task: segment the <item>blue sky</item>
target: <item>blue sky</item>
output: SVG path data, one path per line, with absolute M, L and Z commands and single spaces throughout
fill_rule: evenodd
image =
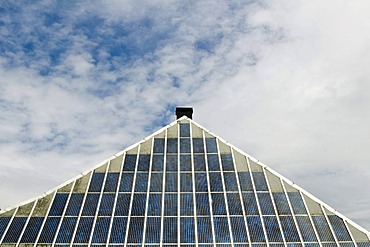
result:
M 0 208 L 4 208 L 40 194 L 88 169 L 175 119 L 173 108 L 177 105 L 191 105 L 195 108 L 194 119 L 207 128 L 263 162 L 364 227 L 370 229 L 370 197 L 368 191 L 370 180 L 369 164 L 370 124 L 370 76 L 368 67 L 370 63 L 370 4 L 365 1 L 354 2 L 349 0 L 328 1 L 227 1 L 0 1 L 0 170 Z

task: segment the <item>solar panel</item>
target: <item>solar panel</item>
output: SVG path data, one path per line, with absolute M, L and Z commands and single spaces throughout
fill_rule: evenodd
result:
M 38 241 L 40 243 L 53 243 L 58 227 L 60 223 L 61 217 L 48 217 L 46 220 L 40 235 L 40 237 Z
M 56 241 L 58 243 L 70 243 L 72 239 L 74 231 L 77 221 L 78 218 L 76 217 L 64 217 L 60 228 L 58 234 Z
M 224 247 L 228 246 L 269 247 L 370 247 L 369 234 L 315 199 L 277 174 L 218 138 L 187 120 L 180 120 L 171 126 L 114 157 L 109 161 L 55 191 L 30 203 L 0 214 L 0 246 L 32 246 L 114 246 L 182 246 Z
M 41 228 L 44 218 L 42 217 L 31 217 L 28 222 L 20 242 L 23 243 L 34 243 L 37 238 L 39 232 Z
M 7 227 L 9 222 L 10 222 L 11 218 L 12 217 L 0 217 L 0 239 L 2 238 L 5 231 Z
M 3 240 L 3 243 L 17 243 L 23 229 L 27 221 L 27 217 L 14 217 L 12 221 Z
M 49 215 L 52 216 L 61 216 L 64 210 L 66 203 L 68 199 L 69 194 L 61 193 L 57 193 L 54 198 L 53 203 L 49 212 Z
M 96 221 L 92 239 L 92 243 L 106 243 L 108 236 L 111 218 L 109 217 L 98 217 Z
M 116 192 L 119 178 L 119 173 L 108 173 L 106 179 L 104 188 L 104 192 Z
M 180 241 L 182 243 L 195 243 L 195 227 L 194 218 L 188 217 L 181 217 L 180 220 L 180 232 L 183 233 L 179 236 L 181 236 Z

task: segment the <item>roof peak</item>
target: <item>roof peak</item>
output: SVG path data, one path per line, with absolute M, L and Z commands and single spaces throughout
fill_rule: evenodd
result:
M 191 119 L 192 119 L 193 109 L 192 107 L 176 107 L 176 113 L 177 119 L 181 118 L 182 116 L 186 116 Z

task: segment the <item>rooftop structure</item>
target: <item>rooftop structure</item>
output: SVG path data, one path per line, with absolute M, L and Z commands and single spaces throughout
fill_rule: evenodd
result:
M 247 154 L 205 129 L 184 114 L 177 120 L 146 138 L 103 162 L 90 171 L 84 173 L 47 193 L 16 207 L 0 212 L 0 246 L 6 246 L 147 246 L 233 246 L 274 247 L 285 246 L 330 247 L 334 246 L 349 247 L 370 247 L 369 232 L 359 226 L 287 179 Z

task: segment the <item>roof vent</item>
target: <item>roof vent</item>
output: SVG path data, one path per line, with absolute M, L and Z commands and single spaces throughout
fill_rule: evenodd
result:
M 176 113 L 177 119 L 181 118 L 182 116 L 186 116 L 191 119 L 192 119 L 193 109 L 192 107 L 176 107 Z

